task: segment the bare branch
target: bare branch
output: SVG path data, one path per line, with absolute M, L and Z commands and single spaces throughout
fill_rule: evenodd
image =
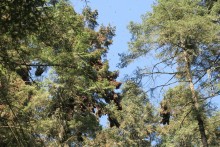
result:
M 181 81 L 177 81 L 167 84 L 159 85 L 153 88 L 152 88 L 146 92 L 149 92 L 153 89 L 158 89 L 156 88 L 168 86 L 179 82 L 183 82 Z
M 167 74 L 174 75 L 184 73 L 186 72 L 146 72 L 142 74 Z
M 176 74 L 172 76 L 165 84 L 166 86 L 176 75 Z M 160 91 L 161 92 L 165 86 L 163 86 Z

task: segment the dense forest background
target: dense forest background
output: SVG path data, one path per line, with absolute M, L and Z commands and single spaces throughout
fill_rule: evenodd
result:
M 115 36 L 116 28 L 110 25 L 99 25 L 98 19 L 98 11 L 92 9 L 89 5 L 93 1 L 79 1 L 85 5 L 82 12 L 76 12 L 74 7 L 69 0 L 1 0 L 0 5 L 0 127 L 0 146 L 49 146 L 53 147 L 88 146 L 125 147 L 129 146 L 188 147 L 194 146 L 213 147 L 220 147 L 220 115 L 219 108 L 211 102 L 212 98 L 219 97 L 220 91 L 220 24 L 220 0 L 157 0 L 152 7 L 152 12 L 147 12 L 142 17 L 142 22 L 130 22 L 128 26 L 131 36 L 127 51 L 119 54 L 120 61 L 118 70 L 112 71 L 107 57 Z M 121 69 L 125 69 L 142 57 L 142 61 L 132 74 L 125 76 L 120 82 L 118 78 Z M 159 104 L 152 103 L 154 95 L 159 93 L 163 97 Z M 159 80 L 161 84 L 153 87 L 148 85 L 146 81 L 155 81 Z M 100 122 L 104 115 L 107 119 L 107 127 L 103 127 Z M 156 58 L 155 62 L 150 62 L 151 57 Z

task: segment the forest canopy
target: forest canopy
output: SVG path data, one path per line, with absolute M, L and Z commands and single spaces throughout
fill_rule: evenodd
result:
M 131 22 L 128 26 L 131 36 L 126 53 L 120 54 L 120 68 L 112 71 L 107 57 L 116 33 L 116 27 L 109 25 L 99 25 L 98 19 L 99 11 L 91 8 L 88 1 L 81 1 L 85 6 L 81 13 L 77 12 L 69 0 L 1 0 L 0 5 L 0 126 L 0 146 L 61 146 L 65 147 L 78 146 L 113 146 L 117 147 L 138 146 L 169 146 L 182 147 L 197 146 L 220 146 L 220 111 L 209 101 L 214 97 L 218 97 L 220 93 L 220 67 L 220 43 L 220 0 L 157 0 L 152 7 L 152 12 L 148 12 L 142 16 L 142 22 Z M 120 69 L 126 68 L 140 57 L 147 61 L 149 56 L 154 56 L 158 62 L 146 68 L 138 68 L 134 74 L 119 81 Z M 143 86 L 143 81 L 153 80 L 161 75 L 167 75 L 166 82 L 154 87 Z M 159 105 L 152 102 L 153 97 L 148 96 L 156 90 L 166 88 Z M 107 117 L 107 128 L 99 123 Z

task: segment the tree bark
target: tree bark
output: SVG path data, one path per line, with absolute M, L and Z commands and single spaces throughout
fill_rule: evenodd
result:
M 201 137 L 201 139 L 203 147 L 208 147 L 207 137 L 205 133 L 204 121 L 203 121 L 200 110 L 199 111 L 200 107 L 199 105 L 198 96 L 196 95 L 195 88 L 193 82 L 193 80 L 191 70 L 191 63 L 189 57 L 189 56 L 186 51 L 184 51 L 184 55 L 186 66 L 186 74 L 189 84 L 190 89 L 192 94 L 193 105 L 196 116 L 196 119 L 198 123 L 199 130 Z

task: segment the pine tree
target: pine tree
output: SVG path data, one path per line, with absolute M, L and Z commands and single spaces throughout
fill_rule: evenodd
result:
M 216 79 L 218 71 L 219 55 L 218 51 L 219 45 L 219 35 L 220 25 L 214 21 L 219 19 L 218 11 L 219 9 L 219 1 L 213 2 L 213 6 L 208 8 L 206 4 L 204 4 L 199 0 L 194 1 L 190 0 L 185 0 L 181 1 L 175 0 L 158 0 L 157 3 L 153 8 L 153 12 L 145 15 L 141 24 L 136 24 L 132 22 L 129 27 L 133 37 L 130 43 L 130 54 L 121 54 L 122 62 L 121 66 L 125 66 L 130 62 L 136 58 L 151 53 L 157 53 L 155 56 L 162 61 L 154 66 L 152 72 L 141 71 L 143 75 L 156 74 L 168 74 L 173 75 L 168 82 L 167 86 L 173 83 L 168 83 L 176 78 L 178 82 L 184 82 L 188 84 L 192 95 L 191 97 L 193 110 L 195 114 L 194 118 L 197 122 L 201 137 L 201 141 L 204 147 L 208 146 L 207 136 L 205 132 L 205 125 L 200 110 L 204 107 L 199 103 L 200 99 L 196 93 L 197 84 L 202 87 L 204 81 L 208 83 L 208 79 L 204 78 L 208 70 L 212 69 L 212 77 L 211 81 Z M 153 71 L 162 63 L 170 67 L 176 67 L 175 72 Z M 212 96 L 208 95 L 205 96 L 206 98 L 218 95 L 218 90 L 214 92 Z M 209 60 L 202 60 L 206 58 Z
M 118 89 L 122 83 L 115 81 L 118 75 L 118 71 L 110 72 L 108 62 L 104 58 L 108 50 L 108 46 L 112 44 L 112 39 L 115 34 L 115 29 L 110 26 L 105 27 L 101 26 L 98 31 L 93 30 L 97 25 L 96 18 L 98 13 L 88 9 L 84 15 L 78 14 L 74 11 L 73 7 L 66 1 L 58 1 L 52 5 L 43 1 L 32 1 L 29 3 L 28 4 L 21 0 L 17 1 L 5 1 L 0 4 L 5 8 L 1 10 L 1 27 L 5 28 L 1 33 L 1 59 L 3 63 L 1 67 L 1 84 L 2 88 L 1 93 L 1 122 L 0 133 L 1 143 L 7 146 L 13 146 L 17 145 L 24 146 L 61 146 L 82 145 L 84 140 L 94 136 L 96 130 L 100 130 L 99 119 L 103 114 L 111 115 L 112 112 L 107 107 L 112 100 L 119 111 L 122 109 L 120 103 L 120 98 L 114 96 L 114 89 Z M 31 27 L 24 27 L 29 24 Z
M 0 34 L 0 58 L 1 62 L 0 69 L 0 103 L 1 107 L 0 112 L 0 131 L 1 133 L 0 138 L 0 142 L 1 146 L 42 146 L 41 142 L 32 132 L 33 130 L 31 122 L 35 116 L 32 115 L 32 111 L 27 109 L 28 102 L 34 97 L 38 97 L 37 94 L 37 89 L 35 85 L 30 85 L 29 71 L 29 67 L 24 65 L 29 62 L 32 57 L 32 50 L 29 43 L 27 43 L 30 37 L 38 31 L 45 17 L 44 14 L 44 7 L 45 1 L 41 0 L 37 1 L 28 1 L 20 0 L 14 1 L 6 0 L 0 2 L 0 25 L 1 29 Z
M 181 146 L 185 147 L 190 146 L 202 146 L 202 145 L 199 139 L 198 140 L 199 133 L 197 125 L 197 121 L 193 118 L 195 118 L 195 114 L 193 111 L 193 107 L 189 104 L 192 103 L 191 97 L 192 95 L 190 89 L 185 85 L 180 85 L 173 88 L 170 88 L 166 93 L 162 102 L 166 102 L 171 111 L 171 115 L 170 124 L 169 126 L 161 126 L 157 131 L 161 138 L 161 142 L 160 146 Z M 208 105 L 206 101 L 200 101 L 200 105 L 207 105 L 208 107 L 201 109 L 200 108 L 201 114 L 206 125 L 206 133 L 208 137 L 208 142 L 210 146 L 219 146 L 219 144 L 216 130 L 218 130 L 218 126 L 219 124 L 218 120 L 214 119 L 219 116 L 218 115 L 212 105 L 208 103 Z M 195 93 L 199 96 L 197 97 L 202 97 L 202 95 L 199 95 L 199 91 Z
M 145 92 L 136 84 L 132 81 L 127 81 L 123 86 L 121 95 L 122 99 L 121 104 L 123 108 L 123 110 L 119 112 L 120 111 L 114 111 L 115 113 L 114 114 L 120 123 L 120 127 L 119 128 L 115 127 L 111 127 L 111 121 L 110 124 L 110 129 L 109 127 L 100 131 L 96 133 L 96 137 L 92 140 L 88 142 L 89 147 L 90 146 L 125 146 L 123 147 L 130 146 L 151 146 L 152 141 L 155 139 L 155 133 L 156 125 L 155 123 L 157 120 L 154 115 L 154 109 L 149 100 Z M 117 108 L 115 108 L 110 106 L 113 110 Z

